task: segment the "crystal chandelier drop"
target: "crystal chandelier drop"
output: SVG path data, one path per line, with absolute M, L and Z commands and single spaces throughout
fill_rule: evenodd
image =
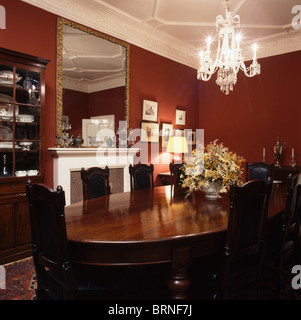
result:
M 220 15 L 216 17 L 216 27 L 218 34 L 218 44 L 216 58 L 214 62 L 211 57 L 210 45 L 212 41 L 210 37 L 207 40 L 207 48 L 205 52 L 201 50 L 200 57 L 200 65 L 197 74 L 197 78 L 200 80 L 206 81 L 210 80 L 211 76 L 217 71 L 217 78 L 216 82 L 220 87 L 221 91 L 228 95 L 230 91 L 233 91 L 233 87 L 237 80 L 237 74 L 239 70 L 242 70 L 247 77 L 252 77 L 260 73 L 260 65 L 257 61 L 256 55 L 257 45 L 253 44 L 253 60 L 251 64 L 248 68 L 245 65 L 240 46 L 240 36 L 235 31 L 235 29 L 240 27 L 240 19 L 239 15 L 231 16 L 231 12 L 229 12 L 229 1 L 225 0 L 226 10 L 226 17 L 225 19 Z

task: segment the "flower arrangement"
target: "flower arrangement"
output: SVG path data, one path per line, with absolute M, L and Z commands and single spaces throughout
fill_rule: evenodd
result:
M 182 184 L 182 188 L 188 188 L 188 193 L 204 188 L 208 188 L 211 182 L 217 182 L 220 186 L 219 192 L 224 193 L 228 190 L 231 184 L 236 181 L 238 185 L 242 183 L 241 178 L 243 172 L 242 163 L 246 160 L 235 153 L 228 150 L 228 148 L 223 146 L 223 143 L 217 143 L 217 139 L 207 145 L 205 149 L 198 146 L 192 153 L 191 157 L 188 157 L 183 165 L 183 170 L 185 174 Z

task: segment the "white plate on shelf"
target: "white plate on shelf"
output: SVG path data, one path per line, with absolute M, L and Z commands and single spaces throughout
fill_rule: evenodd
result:
M 0 140 L 12 140 L 13 138 L 13 133 L 12 129 L 6 126 L 4 126 L 0 125 Z
M 12 71 L 8 70 L 3 70 L 5 71 L 0 71 L 0 83 L 7 84 L 13 84 L 14 79 L 14 75 Z M 22 77 L 18 76 L 20 75 L 16 73 L 15 76 L 15 83 L 19 82 L 22 78 Z
M 0 114 L 1 118 L 3 116 L 11 116 L 12 118 L 13 114 L 14 106 L 13 104 L 1 103 L 0 104 Z M 15 115 L 18 115 L 19 111 L 19 108 L 16 104 L 15 109 Z
M 13 147 L 13 142 L 0 142 L 0 148 L 3 149 L 12 149 Z M 16 144 L 15 145 L 15 149 L 21 149 L 21 147 Z
M 3 103 L 13 103 L 13 98 L 12 96 L 0 93 L 0 101 Z
M 17 115 L 16 116 L 16 120 L 20 122 L 34 122 L 34 115 L 26 114 L 19 114 Z
M 278 184 L 282 183 L 284 181 L 278 180 L 273 180 L 273 183 Z

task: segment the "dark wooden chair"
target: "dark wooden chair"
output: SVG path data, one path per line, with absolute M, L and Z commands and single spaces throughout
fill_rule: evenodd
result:
M 29 180 L 26 185 L 26 191 L 29 202 L 32 240 L 32 251 L 37 280 L 37 299 L 41 300 L 48 299 L 66 300 L 73 299 L 95 299 L 93 298 L 109 299 L 116 298 L 122 291 L 119 286 L 119 281 L 121 281 L 121 274 L 118 269 L 118 273 L 110 276 L 102 271 L 97 269 L 93 266 L 82 266 L 74 264 L 70 261 L 67 239 L 64 208 L 65 204 L 65 193 L 60 185 L 55 191 L 42 184 L 34 184 Z M 112 268 L 107 271 L 111 272 Z
M 219 271 L 215 274 L 216 282 L 216 299 L 258 299 L 260 295 L 260 279 L 262 268 L 265 245 L 264 234 L 267 218 L 268 207 L 272 185 L 271 181 L 266 182 L 258 180 L 254 180 L 244 183 L 242 186 L 232 185 L 229 193 L 230 205 L 228 225 L 225 244 Z
M 83 192 L 83 199 L 86 200 L 110 194 L 109 175 L 109 169 L 107 165 L 104 169 L 97 167 L 92 167 L 87 169 L 81 168 L 81 176 Z
M 248 162 L 246 162 L 246 181 L 253 180 L 261 180 L 266 181 L 269 179 L 267 178 L 272 178 L 272 172 L 274 167 L 274 163 L 270 164 L 269 164 L 262 162 L 255 162 L 251 164 Z
M 183 164 L 178 164 L 170 163 L 169 166 L 171 177 L 171 185 L 173 189 L 175 194 L 178 193 L 185 193 L 187 189 L 186 188 L 182 188 L 181 183 L 183 179 L 182 177 L 181 179 L 181 175 L 184 175 L 184 171 L 182 170 Z
M 152 189 L 154 187 L 154 183 L 153 176 L 154 168 L 153 164 L 148 165 L 139 163 L 135 165 L 134 166 L 130 164 L 129 169 L 131 190 L 148 189 L 148 188 Z
M 266 274 L 272 273 L 274 274 L 274 278 L 272 282 L 276 284 L 276 288 L 275 293 L 278 295 L 274 298 L 281 298 L 283 287 L 283 276 L 286 270 L 290 274 L 292 266 L 301 264 L 300 247 L 300 239 L 301 199 L 301 186 L 299 183 L 299 174 L 291 175 L 291 174 L 287 177 L 286 186 L 286 205 L 280 221 L 279 228 L 272 231 L 274 233 L 268 238 L 267 247 L 267 252 L 265 260 L 265 268 Z

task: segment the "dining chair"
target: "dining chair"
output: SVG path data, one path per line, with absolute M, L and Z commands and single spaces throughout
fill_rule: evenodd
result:
M 65 194 L 61 186 L 57 186 L 56 192 L 42 184 L 34 184 L 29 180 L 26 185 L 26 191 L 29 202 L 32 242 L 32 251 L 37 281 L 37 287 L 36 292 L 38 300 L 53 299 L 58 300 L 81 299 L 92 299 L 97 298 L 108 299 L 116 298 L 123 291 L 120 287 L 122 273 L 119 270 L 112 275 L 113 269 L 98 269 L 93 266 L 83 266 L 71 262 L 68 245 L 64 210 L 65 204 Z
M 282 298 L 283 288 L 283 277 L 286 271 L 291 274 L 292 266 L 301 264 L 300 245 L 300 233 L 301 205 L 301 185 L 298 180 L 300 179 L 301 175 L 297 174 L 293 175 L 291 174 L 287 177 L 286 186 L 286 199 L 285 208 L 277 228 L 272 230 L 272 236 L 269 237 L 267 243 L 267 249 L 264 266 L 265 268 L 265 272 L 268 276 L 271 272 L 274 276 L 274 282 L 276 285 L 276 298 Z
M 109 175 L 110 173 L 107 165 L 104 169 L 97 167 L 93 167 L 86 169 L 81 167 L 81 175 L 83 194 L 83 199 L 86 200 L 98 197 L 107 195 L 111 193 L 109 182 Z
M 170 162 L 169 167 L 171 178 L 171 185 L 174 191 L 174 193 L 185 193 L 187 189 L 188 188 L 182 188 L 181 183 L 184 178 L 184 171 L 182 170 L 183 164 L 177 164 L 171 163 Z M 183 178 L 180 177 L 183 175 Z
M 148 165 L 139 163 L 135 165 L 130 164 L 129 169 L 130 177 L 130 181 L 131 191 L 135 190 L 144 189 L 148 189 L 148 188 L 152 189 L 154 187 L 154 183 L 153 176 L 154 168 L 153 164 Z
M 259 180 L 268 181 L 266 180 L 270 177 L 272 177 L 272 172 L 274 167 L 274 163 L 270 164 L 268 164 L 264 162 L 255 162 L 251 164 L 248 162 L 246 162 L 246 181 L 253 180 Z
M 214 276 L 215 280 L 216 290 L 214 298 L 219 299 L 258 299 L 260 296 L 260 282 L 265 246 L 264 232 L 266 225 L 268 208 L 272 185 L 272 181 L 253 180 L 245 183 L 240 186 L 233 184 L 230 188 L 229 194 L 230 204 L 228 223 L 226 234 L 226 239 L 218 270 Z

